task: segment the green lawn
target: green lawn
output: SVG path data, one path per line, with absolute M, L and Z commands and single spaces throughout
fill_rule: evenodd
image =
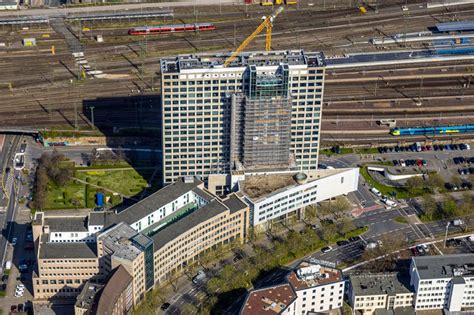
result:
M 394 221 L 398 223 L 405 224 L 409 223 L 408 222 L 405 217 L 401 216 L 398 216 L 394 218 Z
M 143 171 L 140 175 L 135 169 L 123 170 L 114 170 L 92 169 L 86 170 L 82 167 L 80 170 L 76 169 L 74 176 L 91 184 L 106 188 L 104 189 L 72 180 L 66 186 L 58 186 L 51 183 L 48 184 L 46 205 L 44 210 L 83 208 L 92 208 L 96 207 L 96 193 L 101 191 L 110 205 L 114 206 L 122 202 L 122 197 L 119 195 L 129 196 L 133 196 L 138 194 L 144 190 L 148 185 L 146 178 L 152 177 L 153 169 Z
M 149 184 L 136 170 L 132 169 L 130 170 L 98 170 L 80 171 L 76 172 L 76 177 L 89 183 L 103 187 L 127 196 L 132 196 L 142 191 Z
M 85 199 L 85 185 L 72 181 L 65 186 L 58 186 L 51 183 L 48 184 L 46 202 L 45 209 L 68 209 L 77 207 L 73 204 L 73 200 L 78 200 L 77 208 L 84 208 L 85 206 L 84 197 Z
M 408 190 L 403 187 L 394 187 L 385 185 L 378 182 L 373 179 L 369 173 L 366 166 L 360 167 L 360 173 L 364 178 L 369 185 L 379 190 L 382 194 L 387 196 L 391 196 L 394 191 L 398 199 L 402 199 L 411 198 L 423 195 L 425 191 L 421 188 L 416 190 Z

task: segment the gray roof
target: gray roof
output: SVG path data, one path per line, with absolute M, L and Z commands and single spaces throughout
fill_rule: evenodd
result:
M 401 276 L 400 274 L 392 273 L 385 273 L 383 274 L 371 274 L 351 275 L 350 280 L 352 289 L 355 295 L 382 295 L 386 294 L 391 295 L 409 293 L 413 291 L 410 285 L 410 280 L 408 276 Z
M 248 205 L 241 200 L 236 194 L 232 194 L 228 196 L 228 198 L 222 201 L 226 206 L 230 209 L 231 213 L 235 212 L 248 207 Z
M 87 232 L 88 230 L 85 217 L 46 217 L 44 224 L 49 226 L 51 232 L 61 232 L 65 231 L 76 232 Z
M 114 226 L 101 233 L 97 236 L 97 240 L 103 244 L 104 249 L 106 253 L 111 252 L 116 257 L 128 260 L 132 260 L 136 258 L 142 251 L 134 245 L 131 240 L 137 233 L 132 227 L 125 223 L 122 222 Z
M 216 200 L 212 200 L 210 203 L 198 209 L 174 223 L 167 226 L 152 236 L 154 243 L 154 249 L 155 251 L 159 249 L 182 234 L 191 229 L 197 225 L 208 220 L 221 213 L 228 210 L 226 206 L 220 202 Z
M 216 198 L 207 192 L 199 188 L 194 188 L 193 191 L 195 193 L 204 199 L 204 200 L 209 201 Z
M 96 243 L 84 243 L 80 242 L 74 243 L 48 243 L 44 242 L 40 245 L 39 258 L 42 259 L 90 259 L 97 258 L 96 249 Z
M 104 212 L 90 212 L 89 215 L 89 225 L 99 225 L 103 226 L 105 223 L 105 217 Z
M 139 219 L 143 218 L 165 205 L 171 202 L 186 193 L 192 190 L 202 183 L 201 181 L 194 177 L 192 183 L 185 182 L 183 178 L 179 178 L 177 181 L 167 186 L 128 208 L 118 213 L 113 220 L 116 222 L 125 222 L 131 225 Z
M 454 255 L 432 256 L 421 256 L 413 257 L 412 260 L 415 264 L 421 280 L 426 279 L 448 278 L 452 278 L 456 275 L 458 275 L 474 277 L 474 254 L 458 254 Z

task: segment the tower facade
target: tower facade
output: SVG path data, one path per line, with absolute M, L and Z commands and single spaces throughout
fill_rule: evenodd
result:
M 319 138 L 322 102 L 324 90 L 324 67 L 322 55 L 318 53 L 306 53 L 302 51 L 277 51 L 273 52 L 253 52 L 243 54 L 227 67 L 222 67 L 227 56 L 207 54 L 199 55 L 182 55 L 172 58 L 161 59 L 162 85 L 163 130 L 163 178 L 165 183 L 169 183 L 182 176 L 190 175 L 205 178 L 210 174 L 227 173 L 236 169 L 294 168 L 317 169 L 318 160 Z

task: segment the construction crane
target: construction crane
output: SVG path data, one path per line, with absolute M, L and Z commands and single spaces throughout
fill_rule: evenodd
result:
M 230 57 L 228 57 L 224 63 L 224 67 L 228 66 L 232 62 L 248 45 L 257 35 L 261 33 L 264 28 L 266 28 L 266 34 L 265 47 L 266 51 L 271 51 L 271 39 L 273 23 L 274 19 L 285 9 L 283 7 L 279 7 L 273 14 L 265 18 L 264 20 L 251 35 L 246 38 L 236 50 L 232 53 Z

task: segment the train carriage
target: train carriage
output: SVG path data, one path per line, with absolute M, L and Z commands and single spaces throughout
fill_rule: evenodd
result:
M 403 128 L 395 128 L 391 129 L 390 133 L 395 136 L 416 135 L 444 134 L 461 133 L 469 133 L 474 132 L 474 125 L 456 125 L 452 126 L 435 126 L 425 127 Z
M 152 26 L 136 27 L 129 30 L 128 33 L 130 35 L 146 35 L 168 33 L 182 32 L 199 31 L 204 31 L 215 30 L 214 24 L 210 23 L 197 23 L 193 24 L 184 24 L 174 25 Z

